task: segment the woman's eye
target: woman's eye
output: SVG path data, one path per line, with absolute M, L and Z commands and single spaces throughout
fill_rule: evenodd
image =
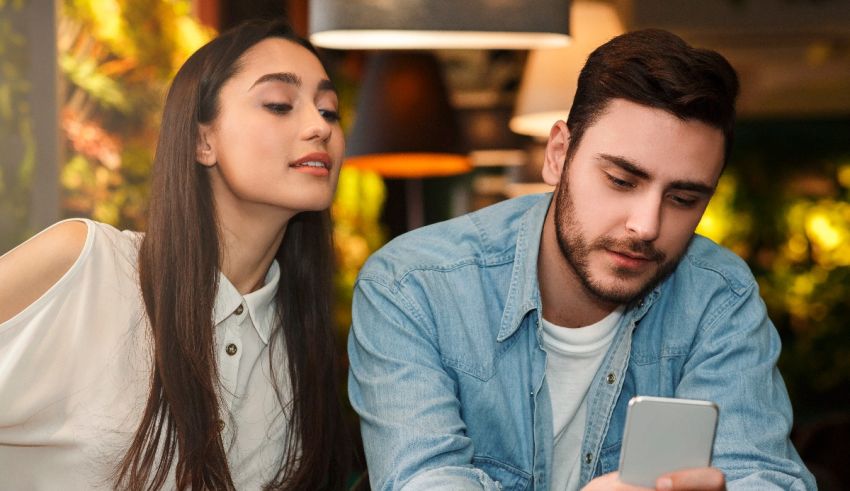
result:
M 283 103 L 264 103 L 264 107 L 270 111 L 276 114 L 285 114 L 291 111 L 293 107 L 289 104 Z
M 340 115 L 338 111 L 325 109 L 320 109 L 319 112 L 324 119 L 329 122 L 334 123 L 340 121 Z

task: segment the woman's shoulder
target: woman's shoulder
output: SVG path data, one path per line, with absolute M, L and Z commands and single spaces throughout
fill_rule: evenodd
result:
M 91 255 L 93 249 L 104 249 L 95 245 L 99 236 L 108 240 L 113 246 L 108 249 L 114 249 L 126 256 L 133 248 L 134 237 L 118 231 L 110 226 L 85 219 L 69 219 L 51 226 L 7 253 L 0 258 L 0 323 L 11 319 L 61 284 L 67 278 Z

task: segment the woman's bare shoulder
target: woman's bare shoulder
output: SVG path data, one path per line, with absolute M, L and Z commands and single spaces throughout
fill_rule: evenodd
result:
M 68 272 L 80 256 L 85 245 L 88 233 L 88 223 L 78 220 L 69 220 L 53 225 L 9 252 L 0 258 L 0 323 L 9 320 L 41 297 Z

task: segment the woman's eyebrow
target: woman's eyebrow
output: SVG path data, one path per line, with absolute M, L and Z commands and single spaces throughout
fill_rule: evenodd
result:
M 271 73 L 265 74 L 258 78 L 251 86 L 249 90 L 260 84 L 275 81 L 284 83 L 295 86 L 296 88 L 300 88 L 302 84 L 301 78 L 297 75 L 291 72 L 279 72 L 275 73 Z
M 250 90 L 256 86 L 264 83 L 273 82 L 281 82 L 299 88 L 302 86 L 302 79 L 294 73 L 290 72 L 277 72 L 263 75 L 256 80 L 249 89 Z M 324 92 L 328 91 L 337 93 L 336 89 L 332 81 L 328 79 L 323 79 L 318 82 L 317 90 L 320 92 Z

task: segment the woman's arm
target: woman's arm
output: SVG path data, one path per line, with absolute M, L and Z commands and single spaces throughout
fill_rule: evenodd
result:
M 0 257 L 0 323 L 6 322 L 38 299 L 68 271 L 80 255 L 86 240 L 87 226 L 83 221 L 73 220 L 59 223 L 49 228 Z

